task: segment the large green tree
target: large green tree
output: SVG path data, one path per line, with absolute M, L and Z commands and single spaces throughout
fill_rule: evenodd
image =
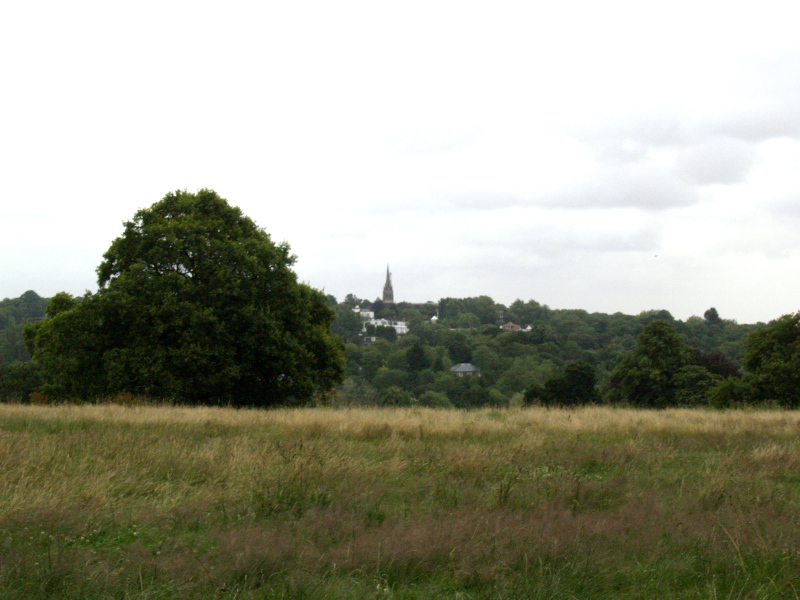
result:
M 536 385 L 529 386 L 525 391 L 524 397 L 527 404 L 538 400 L 545 406 L 555 405 L 568 406 L 596 403 L 600 401 L 600 397 L 596 387 L 596 376 L 594 367 L 584 361 L 577 361 L 566 366 L 563 373 L 547 380 L 543 387 Z
M 766 327 L 753 331 L 745 341 L 746 351 L 744 366 L 747 371 L 745 379 L 748 399 L 774 401 L 782 405 L 795 408 L 800 406 L 800 312 L 793 314 L 787 314 L 772 322 Z
M 213 191 L 204 189 L 195 194 L 182 191 L 167 194 L 159 203 L 137 212 L 120 237 L 114 240 L 97 270 L 99 290 L 79 301 L 60 296 L 49 319 L 29 327 L 26 338 L 33 356 L 54 380 L 53 393 L 88 397 L 124 392 L 189 402 L 264 406 L 308 401 L 315 393 L 327 391 L 341 380 L 344 369 L 342 343 L 330 333 L 334 315 L 322 293 L 298 281 L 292 267 L 294 260 L 287 243 L 274 243 L 266 232 Z
M 694 365 L 694 350 L 683 341 L 670 322 L 663 320 L 654 320 L 647 325 L 641 333 L 634 349 L 621 357 L 619 363 L 611 375 L 611 399 L 641 406 L 658 408 L 677 404 L 685 391 L 686 377 Z

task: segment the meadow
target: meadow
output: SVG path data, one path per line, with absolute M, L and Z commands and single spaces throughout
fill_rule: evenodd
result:
M 246 410 L 110 404 L 48 406 L 0 405 L 0 599 L 210 599 L 311 599 L 702 598 L 800 598 L 800 413 L 774 410 L 635 410 L 622 408 L 437 410 L 429 409 L 342 409 Z

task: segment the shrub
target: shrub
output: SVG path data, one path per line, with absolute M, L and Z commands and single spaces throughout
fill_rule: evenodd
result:
M 40 366 L 31 362 L 16 362 L 0 363 L 0 400 L 16 402 L 21 402 L 26 400 L 46 382 Z
M 453 406 L 451 400 L 444 394 L 430 390 L 423 393 L 418 400 L 420 405 L 422 406 L 434 408 L 450 408 Z

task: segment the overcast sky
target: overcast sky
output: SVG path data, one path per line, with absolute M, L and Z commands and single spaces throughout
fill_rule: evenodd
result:
M 800 40 L 796 2 L 621 1 L 503 2 L 217 2 L 190 1 L 86 2 L 4 2 L 0 14 L 0 298 L 16 297 L 31 288 L 41 295 L 97 289 L 95 269 L 125 221 L 172 190 L 212 188 L 293 250 L 300 279 L 341 299 L 349 292 L 371 300 L 381 294 L 387 262 L 393 273 L 395 300 L 417 302 L 483 294 L 503 303 L 532 299 L 552 307 L 635 314 L 663 308 L 682 320 L 714 306 L 722 317 L 750 324 L 800 310 Z

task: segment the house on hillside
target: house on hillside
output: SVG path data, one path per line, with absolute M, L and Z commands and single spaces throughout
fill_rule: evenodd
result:
M 408 322 L 404 321 L 385 319 L 384 318 L 376 319 L 375 316 L 374 311 L 370 309 L 363 309 L 357 306 L 351 309 L 361 317 L 362 327 L 362 336 L 367 330 L 367 326 L 371 325 L 376 327 L 381 326 L 394 328 L 398 336 L 407 334 L 409 330 Z
M 471 376 L 481 376 L 480 370 L 476 367 L 470 363 L 461 363 L 451 367 L 450 371 L 460 377 Z
M 397 335 L 406 335 L 409 331 L 408 322 L 404 321 L 391 320 L 387 319 L 375 319 L 371 319 L 362 321 L 362 331 L 366 332 L 367 325 L 389 327 L 393 327 L 397 333 Z

